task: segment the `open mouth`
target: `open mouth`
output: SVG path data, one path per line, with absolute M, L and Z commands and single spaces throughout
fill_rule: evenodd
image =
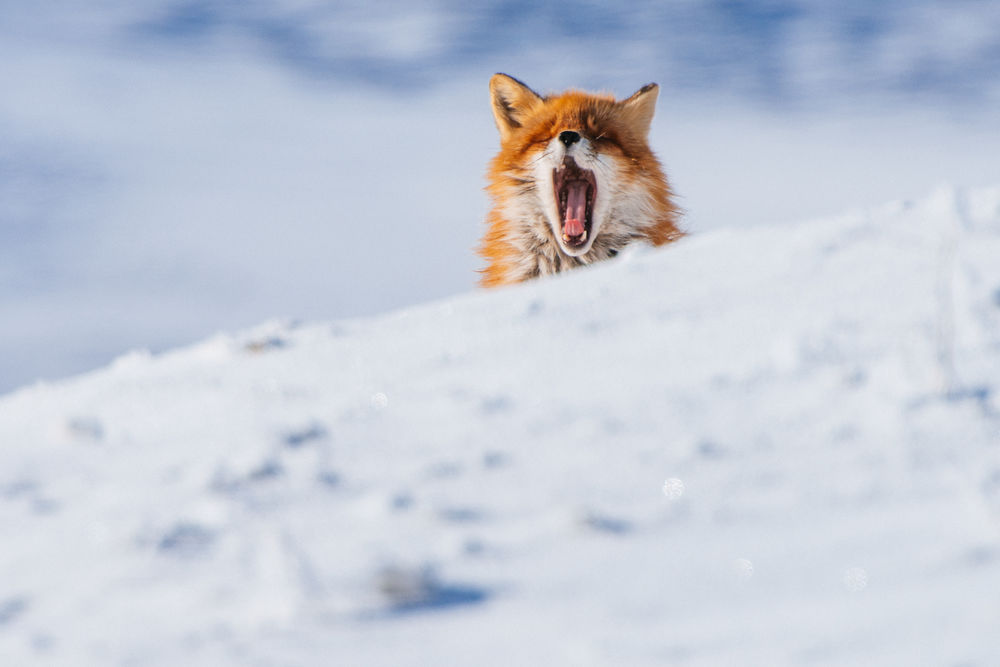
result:
M 562 241 L 569 248 L 578 248 L 585 245 L 591 232 L 593 205 L 596 192 L 596 180 L 592 171 L 580 168 L 572 157 L 566 157 L 560 167 L 553 170 L 553 178 L 556 201 L 559 209 Z

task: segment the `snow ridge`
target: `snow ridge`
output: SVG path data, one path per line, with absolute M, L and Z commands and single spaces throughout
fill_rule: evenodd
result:
M 975 190 L 942 189 L 925 199 L 788 227 L 722 231 L 693 237 L 661 251 L 639 251 L 593 268 L 504 290 L 479 292 L 370 319 L 306 325 L 277 322 L 159 356 L 134 351 L 103 370 L 61 382 L 35 385 L 0 398 L 0 526 L 8 537 L 0 554 L 0 649 L 4 664 L 206 665 L 447 664 L 987 664 L 996 657 L 997 601 L 984 593 L 1000 583 L 1000 188 Z

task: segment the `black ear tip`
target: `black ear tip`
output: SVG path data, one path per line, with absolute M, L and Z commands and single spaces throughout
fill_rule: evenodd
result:
M 655 83 L 649 83 L 643 86 L 640 90 L 641 94 L 658 88 L 658 84 L 654 82 Z
M 496 72 L 491 78 L 491 85 L 499 82 L 512 83 L 516 85 L 530 90 L 530 87 L 522 81 L 508 74 L 501 72 Z

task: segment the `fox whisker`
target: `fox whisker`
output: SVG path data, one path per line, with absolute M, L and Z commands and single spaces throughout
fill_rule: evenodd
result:
M 647 140 L 658 91 L 656 84 L 647 85 L 625 100 L 615 100 L 612 96 L 574 91 L 543 97 L 512 77 L 497 73 L 490 81 L 493 116 L 500 134 L 500 151 L 490 168 L 488 189 L 493 205 L 487 219 L 489 227 L 478 250 L 488 263 L 482 274 L 481 285 L 492 286 L 513 283 L 586 265 L 614 256 L 633 240 L 661 246 L 683 236 L 677 225 L 679 213 L 672 201 L 672 192 Z

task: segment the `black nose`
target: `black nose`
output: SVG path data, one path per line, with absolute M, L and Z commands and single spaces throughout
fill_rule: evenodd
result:
M 573 144 L 580 140 L 581 136 L 577 131 L 567 130 L 563 131 L 559 134 L 559 139 L 564 145 L 568 147 Z

